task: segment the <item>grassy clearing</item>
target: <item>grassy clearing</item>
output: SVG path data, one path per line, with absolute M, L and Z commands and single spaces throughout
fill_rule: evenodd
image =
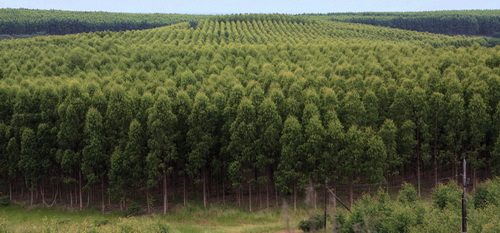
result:
M 285 230 L 285 220 L 280 209 L 270 209 L 251 213 L 232 207 L 213 206 L 206 210 L 196 205 L 175 208 L 172 213 L 166 216 L 157 215 L 125 218 L 119 213 L 101 213 L 95 210 L 78 211 L 39 207 L 25 207 L 18 205 L 0 208 L 0 232 L 194 232 L 242 232 L 246 233 L 263 232 L 275 232 Z M 296 228 L 297 224 L 306 214 L 302 211 L 298 211 L 289 216 L 291 228 Z

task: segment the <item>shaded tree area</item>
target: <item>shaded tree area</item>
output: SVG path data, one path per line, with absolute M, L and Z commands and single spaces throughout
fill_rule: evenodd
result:
M 137 30 L 148 29 L 183 22 L 196 21 L 208 17 L 201 15 L 167 14 L 143 14 L 121 13 L 99 12 L 86 12 L 72 11 L 50 10 L 12 9 L 0 9 L 0 34 L 19 35 L 43 34 L 52 35 L 60 35 L 102 31 L 114 31 Z
M 345 22 L 359 23 L 417 31 L 453 35 L 474 35 L 493 36 L 500 31 L 500 10 L 462 10 L 460 11 L 440 11 L 418 12 L 375 12 L 353 13 L 343 13 L 317 14 L 312 18 L 319 18 Z

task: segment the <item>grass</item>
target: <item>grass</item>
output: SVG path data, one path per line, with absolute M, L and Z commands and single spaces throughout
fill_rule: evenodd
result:
M 102 213 L 96 210 L 88 210 L 82 211 L 42 207 L 28 207 L 19 205 L 0 208 L 0 232 L 194 232 L 237 232 L 248 233 L 285 231 L 285 220 L 281 209 L 269 209 L 250 213 L 246 211 L 232 207 L 214 205 L 206 209 L 197 205 L 190 205 L 186 207 L 175 207 L 170 214 L 164 216 L 158 215 L 123 218 L 120 212 Z M 289 216 L 291 228 L 296 228 L 297 224 L 306 215 L 304 211 L 299 210 Z

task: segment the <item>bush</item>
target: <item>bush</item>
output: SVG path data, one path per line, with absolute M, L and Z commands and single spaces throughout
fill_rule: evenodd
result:
M 407 205 L 398 205 L 394 209 L 392 213 L 384 219 L 380 219 L 379 229 L 376 230 L 379 232 L 410 232 L 411 227 L 417 226 L 423 222 L 424 215 L 425 211 L 422 206 L 416 205 L 409 206 Z
M 417 202 L 418 198 L 417 192 L 415 188 L 411 183 L 407 183 L 405 182 L 402 187 L 402 191 L 401 189 L 400 191 L 397 198 L 400 203 L 405 204 L 412 204 Z
M 126 211 L 125 210 L 123 214 L 125 217 L 138 216 L 143 215 L 144 213 L 144 211 L 138 205 L 134 204 L 133 204 L 129 206 L 129 207 Z
M 10 201 L 9 197 L 5 197 L 4 196 L 0 197 L 0 207 L 4 207 L 9 206 L 11 205 L 11 201 Z
M 446 185 L 442 184 L 439 184 L 433 194 L 433 204 L 438 208 L 442 210 L 447 207 L 460 207 L 461 205 L 461 198 L 462 192 L 458 186 L 455 183 L 451 182 L 450 183 Z
M 500 178 L 496 178 L 495 180 L 488 181 L 484 183 L 479 185 L 476 189 L 476 191 L 474 197 L 474 207 L 480 209 L 485 207 L 489 205 L 498 205 L 500 202 Z
M 103 219 L 101 220 L 95 220 L 94 224 L 96 227 L 105 226 L 103 225 L 107 225 L 111 222 L 107 219 Z
M 480 187 L 477 187 L 474 197 L 474 207 L 480 209 L 485 207 L 489 203 L 488 196 L 488 190 L 487 188 L 483 186 L 478 186 Z
M 325 226 L 325 222 L 324 215 L 320 214 L 317 214 L 312 216 L 307 220 L 303 220 L 299 222 L 299 229 L 305 232 L 314 231 L 321 229 Z M 328 214 L 327 217 L 328 218 L 329 218 Z
M 167 225 L 160 222 L 158 224 L 158 233 L 168 233 L 170 232 L 170 228 Z
M 299 223 L 299 224 L 298 228 L 303 231 L 306 232 L 310 232 L 311 230 L 311 222 L 308 220 L 301 220 Z

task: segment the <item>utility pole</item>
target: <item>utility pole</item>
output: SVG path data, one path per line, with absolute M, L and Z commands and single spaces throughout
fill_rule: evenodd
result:
M 467 186 L 466 169 L 466 160 L 464 155 L 463 162 L 463 186 L 462 205 L 462 231 L 463 233 L 467 233 L 467 218 L 466 199 Z

